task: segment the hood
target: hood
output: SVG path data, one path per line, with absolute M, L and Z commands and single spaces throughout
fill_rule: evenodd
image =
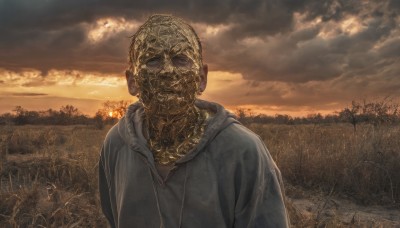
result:
M 153 154 L 147 146 L 147 141 L 142 132 L 144 116 L 144 109 L 141 103 L 138 100 L 138 102 L 131 104 L 127 109 L 125 116 L 121 118 L 118 124 L 118 131 L 123 140 L 137 152 L 141 154 L 146 158 L 148 162 L 154 166 L 154 159 Z M 205 109 L 212 113 L 211 117 L 207 119 L 204 133 L 198 144 L 182 158 L 176 161 L 176 165 L 187 162 L 194 158 L 205 147 L 209 144 L 216 135 L 232 123 L 239 123 L 233 114 L 228 111 L 222 106 L 216 103 L 198 99 L 194 102 L 196 106 L 201 109 Z

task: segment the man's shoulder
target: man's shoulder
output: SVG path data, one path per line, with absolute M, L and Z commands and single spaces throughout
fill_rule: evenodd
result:
M 121 137 L 118 131 L 118 123 L 116 124 L 110 128 L 106 135 L 104 142 L 105 144 L 107 143 L 111 143 L 116 140 L 120 140 L 121 138 Z
M 232 123 L 218 134 L 211 143 L 209 148 L 209 152 L 215 161 L 223 161 L 223 164 L 230 164 L 227 166 L 235 166 L 235 164 L 241 167 L 247 167 L 246 169 L 252 170 L 261 166 L 268 170 L 275 172 L 277 168 L 266 146 L 259 136 L 246 127 L 238 123 Z
M 209 149 L 213 157 L 218 160 L 222 159 L 228 161 L 235 161 L 244 159 L 249 161 L 254 162 L 265 159 L 269 160 L 270 155 L 265 145 L 258 135 L 253 132 L 249 129 L 242 125 L 238 123 L 232 123 L 220 132 L 213 140 L 209 145 Z
M 217 136 L 215 140 L 224 142 L 228 145 L 231 145 L 236 148 L 242 148 L 242 149 L 258 147 L 258 146 L 263 145 L 263 143 L 259 136 L 249 129 L 241 124 L 237 123 L 232 123 L 223 130 Z
M 111 127 L 106 136 L 103 143 L 103 149 L 106 153 L 110 153 L 111 151 L 115 151 L 117 150 L 124 145 L 124 141 L 120 133 L 119 125 L 118 123 Z

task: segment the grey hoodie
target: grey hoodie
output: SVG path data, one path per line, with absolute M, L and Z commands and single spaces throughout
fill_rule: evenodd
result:
M 235 120 L 233 116 L 220 105 L 208 101 L 197 100 L 195 105 L 202 109 L 207 109 L 215 113 L 208 121 L 204 135 L 197 146 L 190 151 L 186 156 L 178 160 L 170 173 L 165 180 L 158 173 L 154 162 L 153 155 L 146 145 L 146 141 L 142 133 L 142 124 L 144 111 L 142 105 L 138 102 L 129 106 L 126 115 L 108 132 L 101 151 L 99 169 L 99 186 L 102 210 L 112 227 L 174 228 L 183 227 L 187 228 L 262 227 L 288 227 L 288 221 L 281 188 L 281 175 L 265 146 L 258 136 Z

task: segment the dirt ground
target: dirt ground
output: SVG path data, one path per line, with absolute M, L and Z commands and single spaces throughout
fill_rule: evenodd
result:
M 315 215 L 320 216 L 321 219 L 337 219 L 344 224 L 376 224 L 377 226 L 388 227 L 400 227 L 400 210 L 387 208 L 380 206 L 368 206 L 368 207 L 357 205 L 347 200 L 339 199 L 331 199 L 328 201 L 321 199 L 305 199 L 292 199 L 292 202 L 295 208 L 303 215 L 310 218 Z
M 357 204 L 353 199 L 336 196 L 326 196 L 326 194 L 315 192 L 317 191 L 308 191 L 304 190 L 299 187 L 287 186 L 288 190 L 288 207 L 291 217 L 291 222 L 294 227 L 400 227 L 400 208 L 393 204 L 393 206 L 369 205 L 368 206 Z

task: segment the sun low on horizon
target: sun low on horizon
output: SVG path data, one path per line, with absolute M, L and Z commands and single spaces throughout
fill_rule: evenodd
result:
M 66 105 L 72 105 L 84 114 L 93 116 L 105 101 L 123 101 L 135 102 L 139 99 L 128 94 L 124 72 L 128 65 L 128 52 L 131 37 L 145 20 L 153 13 L 166 13 L 181 17 L 194 27 L 200 38 L 203 48 L 203 60 L 209 67 L 207 90 L 198 98 L 219 103 L 232 111 L 241 108 L 266 115 L 285 114 L 293 116 L 304 116 L 315 113 L 330 114 L 351 104 L 351 100 L 371 99 L 390 96 L 396 98 L 400 95 L 400 19 L 398 12 L 400 5 L 394 1 L 387 0 L 368 4 L 362 2 L 345 5 L 335 0 L 328 4 L 300 2 L 296 3 L 274 3 L 266 0 L 247 7 L 231 9 L 227 6 L 216 3 L 215 8 L 205 8 L 199 3 L 194 2 L 191 6 L 182 6 L 172 1 L 170 6 L 160 5 L 150 10 L 146 4 L 119 4 L 103 3 L 93 7 L 83 3 L 79 8 L 76 4 L 65 2 L 60 6 L 51 1 L 32 3 L 17 1 L 13 3 L 6 1 L 0 7 L 0 113 L 12 112 L 17 105 L 29 110 L 57 109 Z M 116 115 L 109 111 L 108 116 Z

